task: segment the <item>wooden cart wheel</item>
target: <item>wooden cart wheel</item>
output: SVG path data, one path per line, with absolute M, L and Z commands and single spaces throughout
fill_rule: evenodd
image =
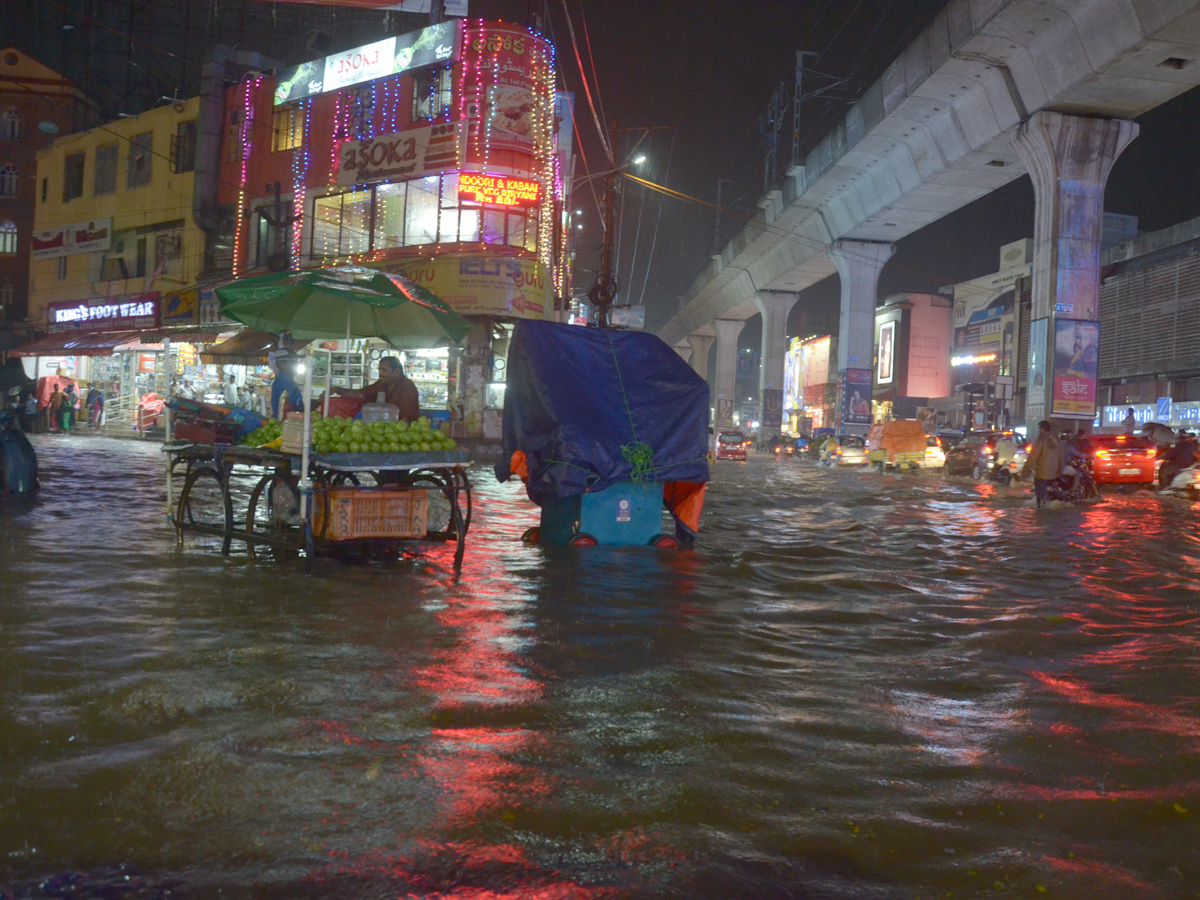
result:
M 175 525 L 181 541 L 183 532 L 188 531 L 222 537 L 222 553 L 227 555 L 230 549 L 233 527 L 232 506 L 226 482 L 215 469 L 207 466 L 194 468 L 188 475 L 181 491 Z
M 581 532 L 572 536 L 567 543 L 567 547 L 591 547 L 598 546 L 599 542 L 595 537 L 587 533 Z
M 681 543 L 672 535 L 662 533 L 651 538 L 648 545 L 653 547 L 667 549 L 678 549 Z

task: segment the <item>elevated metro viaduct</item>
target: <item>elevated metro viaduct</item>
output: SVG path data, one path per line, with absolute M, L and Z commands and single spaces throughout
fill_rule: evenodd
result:
M 760 213 L 714 258 L 693 284 L 682 308 L 657 332 L 706 377 L 714 341 L 717 354 L 714 400 L 733 399 L 738 336 L 748 317 L 762 315 L 760 403 L 783 386 L 787 316 L 801 291 L 837 272 L 841 285 L 837 371 L 872 368 L 878 276 L 898 240 L 1027 173 L 1032 177 L 1035 201 L 1032 319 L 1048 319 L 1045 353 L 1051 352 L 1056 308 L 1073 311 L 1067 318 L 1096 320 L 1104 188 L 1113 163 L 1138 132 L 1135 118 L 1200 84 L 1200 0 L 951 0 L 934 22 L 915 39 L 814 150 L 759 202 Z M 1026 421 L 1046 418 L 1048 396 L 1044 384 L 1027 390 Z

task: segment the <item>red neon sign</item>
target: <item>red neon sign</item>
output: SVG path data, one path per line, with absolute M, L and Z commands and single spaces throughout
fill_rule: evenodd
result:
M 512 178 L 471 173 L 460 173 L 459 178 L 458 199 L 494 205 L 513 206 L 537 206 L 539 193 L 539 183 Z

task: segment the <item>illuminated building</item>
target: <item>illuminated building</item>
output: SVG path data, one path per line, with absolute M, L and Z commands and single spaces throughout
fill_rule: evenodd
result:
M 564 295 L 563 173 L 567 168 L 561 95 L 556 97 L 554 52 L 547 40 L 523 27 L 496 21 L 455 20 L 251 78 L 226 89 L 216 208 L 225 213 L 234 275 L 243 276 L 273 270 L 354 264 L 401 273 L 425 286 L 477 324 L 463 351 L 429 367 L 434 383 L 442 377 L 446 403 L 464 419 L 459 433 L 469 437 L 498 436 L 507 330 L 515 318 L 556 319 L 555 297 Z M 410 359 L 410 372 L 423 390 L 423 406 L 436 406 L 437 393 L 419 381 L 426 368 Z

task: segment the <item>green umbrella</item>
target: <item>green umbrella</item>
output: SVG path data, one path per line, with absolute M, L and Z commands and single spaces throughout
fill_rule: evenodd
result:
M 352 338 L 378 338 L 399 349 L 415 349 L 463 341 L 472 325 L 431 292 L 402 276 L 359 266 L 340 266 L 318 269 L 272 273 L 241 279 L 216 290 L 223 314 L 256 329 L 277 333 L 287 331 L 297 340 Z

